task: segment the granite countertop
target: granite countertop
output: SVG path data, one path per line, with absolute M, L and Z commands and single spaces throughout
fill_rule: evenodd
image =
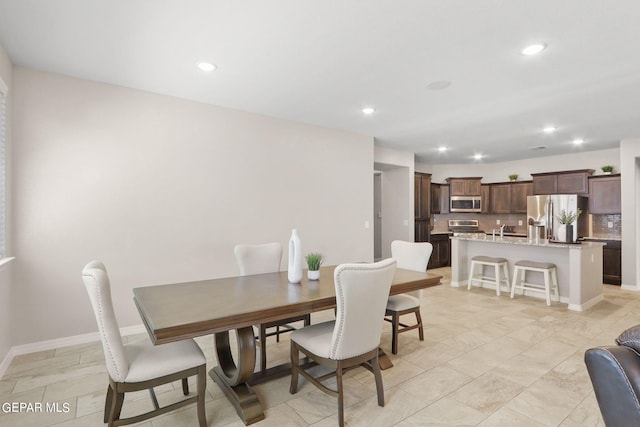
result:
M 471 241 L 477 241 L 485 243 L 504 244 L 510 244 L 530 246 L 540 246 L 552 248 L 560 248 L 579 249 L 596 247 L 601 246 L 605 246 L 605 243 L 601 242 L 595 242 L 585 241 L 572 244 L 568 243 L 550 241 L 545 239 L 541 239 L 538 241 L 530 240 L 525 237 L 520 237 L 506 236 L 502 238 L 498 236 L 494 239 L 490 236 L 485 235 L 485 237 L 467 236 L 453 236 L 452 239 L 466 240 Z

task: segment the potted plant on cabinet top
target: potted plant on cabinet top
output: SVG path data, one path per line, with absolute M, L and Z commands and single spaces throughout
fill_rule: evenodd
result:
M 573 228 L 574 228 L 572 224 L 576 221 L 582 212 L 579 208 L 575 212 L 571 211 L 561 210 L 560 215 L 556 217 L 561 225 L 558 229 L 558 240 L 570 243 L 574 243 Z
M 510 181 L 516 181 L 518 177 L 518 174 L 511 174 L 508 176 Z
M 606 166 L 602 166 L 601 168 L 604 174 L 611 174 L 613 171 L 613 166 L 609 165 L 604 165 Z
M 322 255 L 318 253 L 309 253 L 306 257 L 307 264 L 308 268 L 308 280 L 318 280 L 320 275 L 319 269 L 323 261 Z

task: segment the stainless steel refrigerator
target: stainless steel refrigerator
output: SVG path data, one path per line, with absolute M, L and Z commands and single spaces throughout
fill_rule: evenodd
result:
M 527 214 L 528 238 L 536 240 L 543 239 L 563 241 L 563 237 L 558 235 L 559 223 L 558 217 L 562 210 L 568 212 L 576 212 L 579 208 L 582 212 L 577 221 L 572 224 L 573 228 L 573 241 L 588 235 L 588 221 L 587 217 L 588 199 L 583 196 L 572 194 L 570 195 L 546 195 L 528 196 L 527 201 Z

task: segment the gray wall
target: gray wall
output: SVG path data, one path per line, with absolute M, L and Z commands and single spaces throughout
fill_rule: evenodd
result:
M 304 252 L 315 251 L 325 254 L 326 264 L 373 260 L 373 228 L 365 229 L 365 220 L 373 225 L 373 139 L 365 136 L 246 113 L 155 94 L 24 69 L 14 69 L 15 104 L 14 117 L 15 255 L 14 276 L 16 284 L 12 297 L 14 345 L 91 332 L 97 330 L 79 272 L 86 262 L 95 259 L 103 260 L 110 271 L 115 308 L 122 327 L 141 323 L 132 300 L 132 288 L 138 286 L 237 275 L 232 249 L 235 244 L 279 241 L 286 247 L 292 228 L 298 228 Z M 281 268 L 286 269 L 286 249 Z

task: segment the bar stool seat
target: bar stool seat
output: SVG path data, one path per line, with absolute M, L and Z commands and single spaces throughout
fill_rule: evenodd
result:
M 510 284 L 508 267 L 508 263 L 507 259 L 500 257 L 478 256 L 473 256 L 471 263 L 468 284 L 468 290 L 471 289 L 472 283 L 476 281 L 479 282 L 481 287 L 483 283 L 491 284 L 495 286 L 497 296 L 500 296 L 500 288 L 503 281 L 504 281 L 508 290 Z M 494 277 L 484 275 L 484 266 L 494 267 Z M 479 267 L 479 275 L 475 277 L 476 267 Z M 505 276 L 501 278 L 501 268 Z
M 510 297 L 514 299 L 515 289 L 521 289 L 523 294 L 528 291 L 544 293 L 546 297 L 546 304 L 550 307 L 550 296 L 551 288 L 553 288 L 555 299 L 560 302 L 558 290 L 557 269 L 555 264 L 548 262 L 540 262 L 525 260 L 519 260 L 514 265 L 513 280 L 511 288 L 511 293 Z M 538 272 L 543 273 L 544 280 L 544 284 L 526 282 L 526 272 Z

